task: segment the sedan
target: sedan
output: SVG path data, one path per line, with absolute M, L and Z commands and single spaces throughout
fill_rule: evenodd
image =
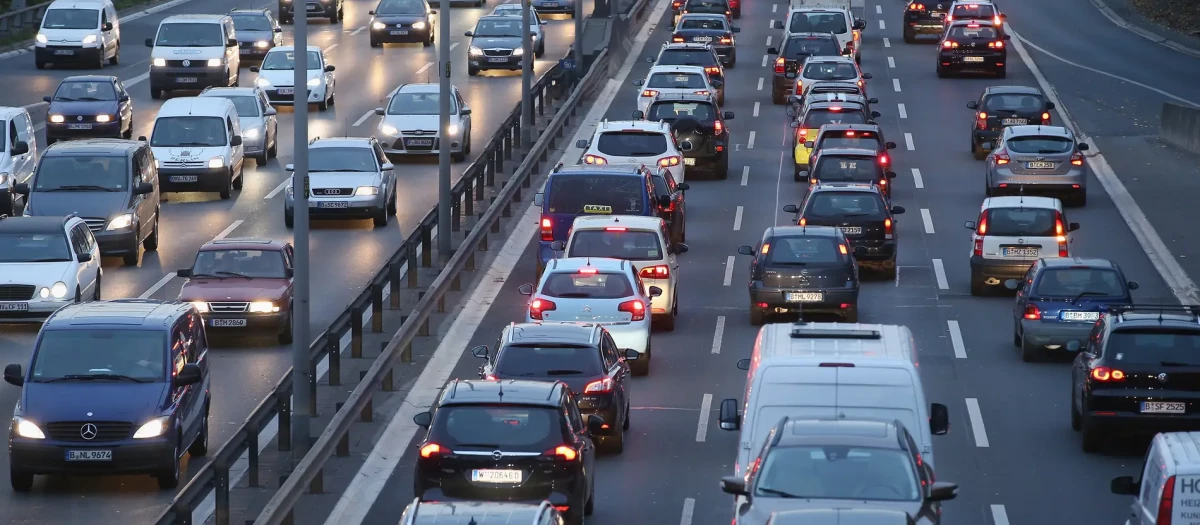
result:
M 435 12 L 425 0 L 381 0 L 374 10 L 368 12 L 372 17 L 369 27 L 370 47 L 381 47 L 386 43 L 421 43 L 423 47 L 429 47 L 435 42 Z
M 1001 134 L 999 148 L 989 153 L 986 162 L 986 193 L 989 197 L 1005 193 L 1065 194 L 1064 204 L 1083 207 L 1086 203 L 1087 167 L 1082 153 L 1090 148 L 1087 143 L 1079 143 L 1071 132 L 1064 127 L 1024 125 L 1006 127 Z
M 438 83 L 404 84 L 389 96 L 387 108 L 375 108 L 375 114 L 382 116 L 378 130 L 378 139 L 388 156 L 409 155 L 431 155 L 439 153 L 444 144 L 450 148 L 454 162 L 464 161 L 471 152 L 471 109 L 467 107 L 457 87 L 451 86 L 450 123 L 444 135 L 437 131 L 440 124 L 440 96 Z
M 46 133 L 48 145 L 63 139 L 88 138 L 131 138 L 133 131 L 133 113 L 131 99 L 120 80 L 113 76 L 86 75 L 68 77 L 63 80 L 54 94 L 43 98 L 48 103 Z

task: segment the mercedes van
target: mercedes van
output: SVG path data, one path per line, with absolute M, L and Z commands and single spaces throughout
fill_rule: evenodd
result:
M 43 70 L 47 64 L 59 65 L 69 63 L 90 65 L 98 69 L 103 68 L 106 62 L 112 65 L 119 64 L 120 38 L 120 26 L 116 9 L 111 0 L 55 0 L 48 6 L 35 39 L 34 49 L 35 67 Z
M 221 199 L 230 199 L 234 190 L 241 190 L 243 183 L 244 151 L 240 120 L 232 101 L 220 97 L 185 97 L 166 101 L 158 110 L 149 144 L 158 164 L 161 192 L 219 192 Z
M 225 15 L 209 15 L 188 14 L 168 16 L 160 23 L 155 37 L 146 39 L 145 46 L 152 48 L 149 76 L 151 98 L 158 99 L 173 90 L 199 91 L 207 87 L 219 86 L 230 87 L 237 86 L 239 81 L 240 51 L 232 17 Z

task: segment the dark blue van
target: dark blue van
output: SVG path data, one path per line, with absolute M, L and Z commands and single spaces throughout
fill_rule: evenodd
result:
M 104 475 L 144 473 L 156 477 L 161 489 L 174 489 L 180 481 L 180 458 L 186 452 L 196 457 L 207 454 L 209 435 L 208 417 L 210 400 L 206 334 L 201 316 L 191 303 L 127 299 L 66 305 L 50 316 L 39 332 L 27 372 L 20 364 L 8 364 L 4 370 L 4 381 L 22 387 L 9 438 L 11 486 L 15 492 L 31 491 L 35 475 Z

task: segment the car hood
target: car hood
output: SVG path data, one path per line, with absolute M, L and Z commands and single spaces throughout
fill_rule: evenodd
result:
M 417 21 L 426 21 L 426 16 L 421 14 L 394 14 L 376 13 L 374 16 L 375 21 L 387 24 L 406 23 L 410 24 Z
M 765 525 L 772 513 L 796 510 L 838 508 L 851 507 L 861 509 L 896 510 L 905 512 L 912 516 L 918 516 L 921 510 L 921 501 L 905 502 L 826 499 L 797 499 L 766 497 L 756 497 L 753 501 L 748 512 L 741 515 L 737 521 L 739 525 Z
M 72 261 L 57 261 L 53 262 L 30 262 L 26 263 L 10 262 L 0 263 L 0 284 L 20 284 L 33 285 L 41 287 L 48 287 L 59 281 L 73 282 L 74 271 L 77 267 L 77 263 Z
M 228 147 L 226 146 L 185 146 L 181 147 L 169 146 L 152 146 L 151 149 L 158 161 L 165 162 L 205 162 L 214 157 L 223 157 Z M 153 137 L 150 142 L 153 143 Z
M 58 114 L 59 115 L 92 115 L 107 114 L 112 115 L 116 113 L 118 105 L 117 101 L 68 101 L 52 100 L 47 110 L 48 115 Z
M 439 115 L 386 115 L 381 121 L 381 125 L 388 125 L 394 127 L 398 130 L 406 130 L 404 131 L 419 130 L 433 132 L 439 128 Z M 451 115 L 450 119 L 451 125 L 458 125 L 460 118 L 456 115 Z
M 314 189 L 321 188 L 354 188 L 360 186 L 378 186 L 381 181 L 378 173 L 356 172 L 320 172 L 318 173 L 310 173 L 310 188 Z
M 522 42 L 520 37 L 477 37 L 472 39 L 471 46 L 481 49 L 504 49 L 513 50 L 522 46 Z
M 240 43 L 251 43 L 259 41 L 272 41 L 274 33 L 273 31 L 261 31 L 239 30 L 235 32 Z
M 39 33 L 46 37 L 48 44 L 81 44 L 84 37 L 90 35 L 97 34 L 99 29 L 97 20 L 97 27 L 86 29 L 56 29 L 44 28 L 40 29 Z
M 243 301 L 247 302 L 260 301 L 273 301 L 281 299 L 284 295 L 288 286 L 288 280 L 284 279 L 246 278 L 193 278 L 186 281 L 181 290 L 179 299 L 186 302 L 199 301 Z
M 101 217 L 108 219 L 114 215 L 128 209 L 129 194 L 123 191 L 105 192 L 79 191 L 69 191 L 43 192 L 33 191 L 29 197 L 29 205 L 26 211 L 29 215 L 38 216 L 61 216 L 72 214 L 82 217 Z
M 265 126 L 265 119 L 262 117 L 239 117 L 240 126 L 244 134 L 246 130 L 262 128 Z
M 137 426 L 160 414 L 166 399 L 169 386 L 167 382 L 145 383 L 135 383 L 124 381 L 92 381 L 68 381 L 52 383 L 26 383 L 23 388 L 21 404 L 23 414 L 35 422 L 74 421 L 128 421 Z
M 264 79 L 273 86 L 281 86 L 286 87 L 294 85 L 294 70 L 266 70 L 258 72 L 258 78 Z M 306 78 L 310 80 L 314 78 L 318 78 L 322 76 L 320 70 L 310 70 Z

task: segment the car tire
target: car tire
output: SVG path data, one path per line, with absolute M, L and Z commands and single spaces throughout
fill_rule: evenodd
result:
M 976 272 L 972 271 L 970 279 L 970 291 L 972 296 L 981 296 L 986 295 L 986 290 L 983 277 Z
M 973 143 L 972 150 L 975 160 L 984 160 L 988 157 L 988 152 L 981 145 Z
M 630 367 L 632 375 L 636 377 L 647 376 L 650 371 L 650 362 L 652 352 L 649 341 L 647 343 L 646 350 L 639 358 L 631 363 Z
M 379 48 L 383 46 L 383 44 L 375 39 L 370 37 L 369 42 L 370 47 L 375 48 Z
M 454 152 L 452 151 L 451 155 L 452 161 L 456 163 L 466 161 L 466 153 L 463 151 Z
M 159 222 L 160 212 L 156 210 L 156 215 L 151 233 L 142 241 L 142 247 L 147 251 L 155 251 L 158 249 L 160 237 L 160 233 Z
M 1034 345 L 1027 341 L 1023 334 L 1021 334 L 1020 349 L 1022 361 L 1028 363 L 1037 362 L 1041 360 L 1041 350 Z
M 239 191 L 243 188 L 244 184 L 244 159 L 243 161 L 243 166 L 239 169 L 236 177 L 232 179 L 232 188 Z
M 882 277 L 886 280 L 890 281 L 894 281 L 896 278 L 898 270 L 896 265 L 896 261 L 894 260 L 890 262 L 890 266 L 885 266 L 881 271 Z
M 589 491 L 586 502 L 584 506 L 584 515 L 589 516 L 593 515 L 594 511 L 594 484 Z
M 1014 325 L 1013 334 L 1013 347 L 1020 348 L 1022 339 L 1020 335 L 1015 326 Z
M 387 226 L 390 218 L 388 212 L 386 204 L 382 207 L 381 207 L 373 218 L 373 224 L 375 228 L 383 227 Z
M 463 153 L 467 155 L 471 154 L 472 141 L 471 138 L 471 131 L 470 127 L 467 127 L 466 130 L 463 149 Z
M 172 469 L 167 471 L 160 472 L 155 475 L 158 485 L 161 490 L 170 490 L 178 487 L 180 478 L 180 470 L 179 445 L 178 438 L 171 454 Z
M 991 197 L 996 196 L 996 191 L 992 187 L 989 181 L 985 180 L 985 197 Z
M 392 197 L 389 201 L 386 212 L 389 216 L 393 216 L 393 217 L 397 215 L 397 197 L 394 193 Z
M 1087 196 L 1086 189 L 1082 189 L 1074 195 L 1072 197 L 1070 200 L 1071 205 L 1074 207 L 1082 207 L 1086 206 L 1087 200 Z
M 95 69 L 103 69 L 106 63 L 105 54 L 105 50 L 103 44 L 97 51 L 97 61 L 95 65 Z
M 948 78 L 949 74 L 948 70 L 942 67 L 939 62 L 936 68 L 936 73 L 939 78 Z
M 606 453 L 617 455 L 622 454 L 624 449 L 624 433 L 619 431 L 611 435 L 602 437 L 603 446 Z M 591 512 L 589 507 L 585 507 L 585 514 L 590 516 Z M 589 497 L 589 504 L 591 499 L 590 497 Z
M 843 316 L 843 322 L 848 323 L 858 323 L 858 310 L 856 304 L 848 308 Z
M 631 411 L 629 406 L 626 402 L 625 418 L 622 424 L 622 431 L 629 431 L 631 424 Z
M 727 180 L 728 176 L 729 169 L 729 165 L 728 156 L 724 161 L 718 165 L 715 171 L 715 178 L 718 180 Z
M 203 457 L 207 455 L 209 448 L 209 405 L 206 401 L 203 418 L 200 431 L 195 439 L 188 448 L 188 454 L 193 457 Z
M 731 55 L 729 62 L 726 67 L 730 69 L 732 69 L 736 67 L 737 60 L 736 55 L 736 53 L 735 53 Z
M 474 67 L 468 66 L 468 75 L 471 76 L 477 76 L 479 73 L 479 69 Z
M 97 275 L 94 289 L 93 294 L 92 301 L 100 301 L 101 299 L 102 281 L 102 277 L 99 275 Z
M 1005 65 L 1004 67 L 1000 67 L 996 72 L 996 77 L 1002 79 L 1006 78 L 1007 76 L 1007 68 Z
M 659 326 L 663 331 L 672 332 L 675 330 L 676 319 L 673 313 L 667 313 L 660 318 Z
M 776 105 L 782 105 L 786 103 L 785 91 L 772 87 L 772 103 Z
M 1082 418 L 1080 413 L 1075 404 L 1073 392 L 1069 403 L 1071 427 L 1075 431 L 1080 431 L 1082 427 Z
M 280 345 L 289 345 L 293 342 L 292 323 L 291 313 L 289 316 L 287 322 L 283 327 L 277 336 L 277 340 Z
M 328 110 L 330 105 L 329 101 L 330 100 L 326 98 L 317 104 L 318 108 L 319 111 L 324 112 Z
M 294 213 L 286 211 L 284 213 L 284 219 L 285 227 L 290 230 L 294 228 Z
M 1080 430 L 1081 434 L 1081 448 L 1084 453 L 1096 453 L 1100 451 L 1102 447 L 1102 438 L 1091 423 L 1089 418 L 1083 413 L 1086 409 L 1086 406 L 1081 412 Z
M 116 43 L 116 49 L 113 55 L 109 60 L 109 65 L 119 65 L 120 59 L 120 42 L 119 39 Z
M 131 118 L 128 124 L 128 129 L 122 134 L 122 138 L 126 140 L 132 139 L 133 135 L 133 123 Z
M 124 254 L 122 257 L 123 266 L 137 266 L 140 260 L 141 251 L 141 247 L 139 244 L 135 244 L 133 248 L 132 252 Z
M 911 27 L 906 26 L 903 30 L 903 39 L 905 43 L 914 43 L 916 38 L 915 31 L 910 28 Z
M 750 324 L 753 326 L 760 326 L 764 324 L 764 320 L 765 314 L 760 310 L 752 306 L 749 312 Z
M 45 69 L 47 63 L 48 62 L 35 60 L 35 68 L 39 70 L 41 70 Z
M 540 59 L 544 57 L 545 51 L 544 40 L 538 47 L 535 51 L 535 58 Z
M 10 483 L 14 492 L 31 492 L 34 479 L 34 475 L 28 472 L 23 471 L 10 467 Z
M 233 193 L 233 174 L 231 169 L 227 176 L 227 180 L 224 188 L 219 191 L 219 195 L 222 200 L 227 200 L 231 198 Z
M 422 47 L 431 47 L 433 43 L 432 39 L 429 39 L 422 41 Z
M 269 161 L 268 153 L 264 151 L 261 155 L 255 157 L 255 162 L 256 166 L 262 167 L 267 165 Z
M 157 100 L 162 99 L 166 95 L 166 91 L 161 89 L 156 88 L 151 86 L 150 90 L 150 94 L 152 99 Z

